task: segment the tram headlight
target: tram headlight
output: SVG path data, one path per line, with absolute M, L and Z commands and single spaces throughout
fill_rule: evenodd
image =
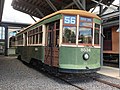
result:
M 86 60 L 88 60 L 90 56 L 88 53 L 84 53 L 83 55 L 83 59 Z

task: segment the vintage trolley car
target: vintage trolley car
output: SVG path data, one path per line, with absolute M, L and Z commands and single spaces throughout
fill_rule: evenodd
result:
M 97 16 L 94 14 L 87 12 L 88 11 L 78 10 L 69 9 L 67 10 L 61 10 L 47 16 L 43 18 L 39 21 L 32 25 L 20 31 L 16 36 L 17 49 L 17 53 L 19 57 L 22 60 L 28 63 L 34 63 L 35 65 L 39 64 L 38 66 L 43 68 L 55 70 L 60 72 L 71 73 L 80 73 L 95 72 L 100 69 L 100 54 L 101 24 L 101 19 Z

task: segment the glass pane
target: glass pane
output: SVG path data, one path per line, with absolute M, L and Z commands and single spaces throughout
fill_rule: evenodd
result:
M 39 33 L 39 43 L 42 43 L 42 37 L 43 33 L 41 33 L 43 32 Z
M 80 26 L 92 27 L 92 23 L 84 22 L 80 22 Z
M 58 47 L 59 45 L 59 30 L 56 31 L 56 35 L 55 46 Z
M 38 44 L 38 34 L 36 34 L 36 44 Z
M 5 39 L 5 28 L 4 27 L 0 27 L 0 39 Z
M 38 28 L 38 32 L 42 32 L 42 26 L 41 26 L 39 27 Z
M 95 28 L 100 29 L 100 25 L 99 24 L 95 24 Z
M 48 46 L 50 47 L 52 42 L 51 41 L 52 33 L 50 32 L 48 32 L 48 36 L 47 41 Z
M 92 29 L 90 28 L 79 28 L 78 42 L 79 43 L 92 44 Z
M 91 18 L 81 17 L 80 18 L 81 21 L 92 22 L 92 19 Z
M 94 35 L 94 44 L 99 44 L 99 30 L 95 30 Z
M 33 35 L 33 44 L 35 44 L 35 35 Z
M 63 30 L 63 43 L 76 43 L 76 27 L 64 27 Z

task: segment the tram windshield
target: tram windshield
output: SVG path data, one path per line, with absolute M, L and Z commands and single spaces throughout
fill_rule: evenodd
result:
M 78 41 L 78 43 L 91 44 L 92 42 L 92 29 L 90 28 L 86 28 L 80 27 L 82 28 L 79 28 Z
M 91 45 L 89 46 L 93 45 L 97 45 L 97 47 L 100 43 L 100 24 L 99 22 L 100 20 L 94 18 L 86 17 L 79 16 L 79 18 L 78 18 L 75 16 L 73 16 L 65 15 L 63 20 L 64 20 L 63 24 L 62 39 L 62 43 L 67 44 L 65 43 L 71 44 L 86 45 Z
M 63 26 L 63 43 L 76 43 L 76 27 L 69 27 L 65 26 L 64 28 Z

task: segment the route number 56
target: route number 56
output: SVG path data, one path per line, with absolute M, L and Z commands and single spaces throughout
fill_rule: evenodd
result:
M 64 16 L 64 24 L 76 24 L 76 16 Z

